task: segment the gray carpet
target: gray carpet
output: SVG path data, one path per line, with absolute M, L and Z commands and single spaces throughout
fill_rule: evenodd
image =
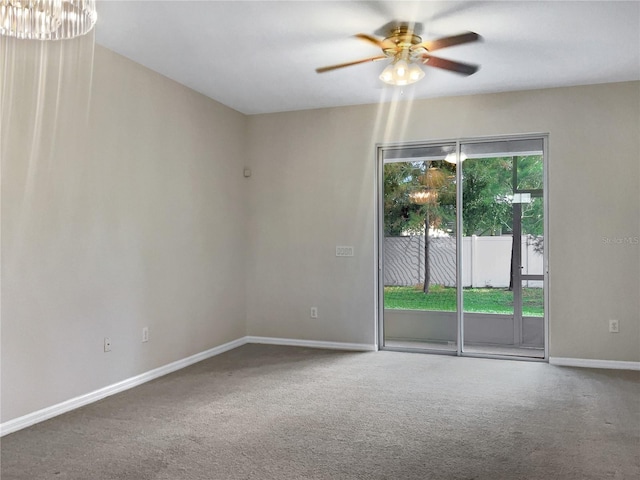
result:
M 640 372 L 577 369 L 534 363 L 389 352 L 351 353 L 289 347 L 247 345 L 118 395 L 2 438 L 1 480 L 75 479 L 82 480 L 123 479 L 139 480 L 244 479 L 528 479 L 640 479 Z

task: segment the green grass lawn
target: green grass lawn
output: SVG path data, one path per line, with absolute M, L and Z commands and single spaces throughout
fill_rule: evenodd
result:
M 384 291 L 384 308 L 390 309 L 430 310 L 443 311 L 456 311 L 456 289 L 451 287 L 433 286 L 428 294 L 424 294 L 420 287 L 403 287 L 385 286 Z M 504 288 L 465 288 L 463 297 L 464 303 L 464 311 L 480 313 L 495 313 L 504 314 L 513 313 L 513 293 Z M 543 288 L 523 288 L 523 316 L 543 316 Z

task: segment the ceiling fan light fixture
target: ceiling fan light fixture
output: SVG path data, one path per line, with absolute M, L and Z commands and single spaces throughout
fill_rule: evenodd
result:
M 0 35 L 10 36 L 22 39 L 51 40 L 68 39 L 83 35 L 91 31 L 97 20 L 97 15 L 95 5 L 95 0 L 0 0 Z
M 409 75 L 410 83 L 413 83 L 418 81 L 422 79 L 425 75 L 424 71 L 416 64 L 412 63 L 409 68 Z
M 316 68 L 316 73 L 323 73 L 343 68 L 380 60 L 391 59 L 391 63 L 383 70 L 379 77 L 384 83 L 395 86 L 409 85 L 418 81 L 424 77 L 423 65 L 441 69 L 465 76 L 472 75 L 478 70 L 479 66 L 432 56 L 430 52 L 453 46 L 479 41 L 483 37 L 473 32 L 467 32 L 434 40 L 423 41 L 418 34 L 421 28 L 421 24 L 410 22 L 401 22 L 393 21 L 381 28 L 385 33 L 375 33 L 388 35 L 383 39 L 364 33 L 357 33 L 355 37 L 381 49 L 383 54 L 362 59 L 324 67 Z
M 401 86 L 412 84 L 424 77 L 424 73 L 420 67 L 414 63 L 409 63 L 403 59 L 399 59 L 390 64 L 384 69 L 379 78 L 384 82 L 390 85 Z

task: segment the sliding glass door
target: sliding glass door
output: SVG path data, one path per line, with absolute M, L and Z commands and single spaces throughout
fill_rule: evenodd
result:
M 446 353 L 546 358 L 546 333 L 544 307 L 545 264 L 544 245 L 545 232 L 544 205 L 544 137 L 521 138 L 474 140 L 429 144 L 380 147 L 380 297 L 381 301 L 380 344 L 385 348 L 420 350 Z
M 382 160 L 382 230 L 381 241 L 383 256 L 382 292 L 384 317 L 384 346 L 391 347 L 457 352 L 458 344 L 456 279 L 457 275 L 456 244 L 456 165 L 444 160 L 457 152 L 455 143 L 384 149 Z

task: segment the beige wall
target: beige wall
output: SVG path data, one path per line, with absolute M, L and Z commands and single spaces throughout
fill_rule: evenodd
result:
M 248 264 L 247 309 L 249 334 L 258 335 L 374 344 L 375 266 L 375 144 L 379 142 L 412 141 L 524 133 L 549 133 L 549 176 L 550 356 L 632 361 L 640 361 L 640 245 L 607 244 L 602 239 L 640 236 L 640 82 L 626 83 L 414 101 L 381 106 L 362 106 L 253 116 L 249 118 L 250 159 L 254 174 L 251 179 L 249 232 L 251 257 Z M 335 245 L 355 245 L 354 258 L 335 258 Z M 620 319 L 621 334 L 608 334 L 608 318 Z M 319 319 L 309 319 L 309 306 L 318 306 Z
M 5 421 L 89 392 L 245 335 L 245 289 L 246 211 L 242 168 L 246 155 L 244 144 L 246 117 L 97 45 L 93 59 L 91 37 L 65 42 L 16 42 L 2 37 L 2 95 L 2 420 Z M 141 327 L 150 327 L 150 342 L 141 344 Z M 112 352 L 103 354 L 103 337 L 112 338 Z

